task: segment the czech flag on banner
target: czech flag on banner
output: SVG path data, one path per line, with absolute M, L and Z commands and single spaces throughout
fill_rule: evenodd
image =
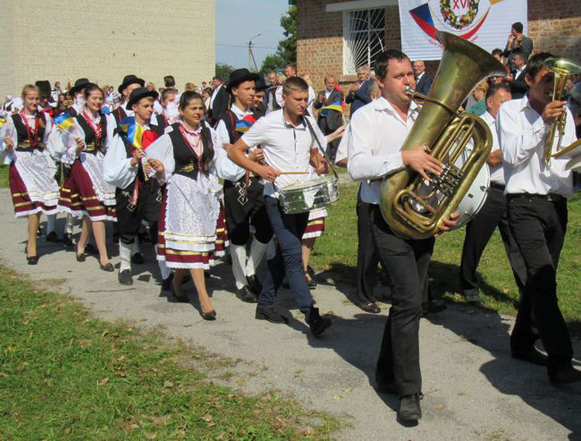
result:
M 54 119 L 54 123 L 60 128 L 65 131 L 69 130 L 69 128 L 75 124 L 74 119 L 71 114 L 68 110 L 59 115 Z
M 343 109 L 341 101 L 336 101 L 336 102 L 330 105 L 326 106 L 323 107 L 320 112 L 320 116 L 322 117 L 326 117 L 328 116 L 330 111 L 336 111 L 341 113 L 342 114 L 343 113 Z
M 134 147 L 138 149 L 142 149 L 142 141 L 144 130 L 144 128 L 138 124 L 136 122 L 134 117 L 128 117 L 123 119 L 120 123 L 120 127 L 126 138 Z
M 236 124 L 235 131 L 242 133 L 246 133 L 252 126 L 256 121 L 256 120 L 253 115 L 247 115 L 242 119 L 237 121 Z

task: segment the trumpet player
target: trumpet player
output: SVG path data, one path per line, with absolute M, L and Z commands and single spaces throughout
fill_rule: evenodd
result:
M 566 170 L 566 160 L 554 158 L 547 161 L 545 147 L 550 128 L 562 114 L 567 116 L 562 142 L 565 147 L 575 141 L 575 127 L 571 113 L 559 96 L 553 96 L 553 85 L 556 75 L 548 68 L 547 61 L 552 56 L 547 53 L 540 53 L 530 58 L 525 79 L 529 87 L 529 93 L 522 98 L 504 103 L 500 108 L 497 119 L 497 126 L 501 148 L 507 197 L 509 228 L 522 253 L 527 270 L 526 283 L 520 304 L 516 321 L 510 340 L 512 356 L 534 363 L 547 366 L 549 378 L 552 383 L 573 383 L 581 380 L 581 372 L 572 367 L 573 350 L 568 330 L 558 305 L 556 273 L 567 225 L 567 197 L 573 193 L 572 171 Z M 540 338 L 548 356 L 544 355 L 535 348 L 535 341 Z M 548 144 L 554 154 L 558 143 L 557 137 Z
M 353 180 L 362 181 L 361 201 L 373 205 L 370 215 L 372 234 L 384 268 L 395 289 L 392 294 L 392 304 L 386 324 L 376 369 L 376 385 L 379 390 L 396 393 L 400 398 L 398 418 L 404 421 L 416 421 L 421 418 L 422 383 L 419 360 L 419 323 L 422 312 L 421 305 L 428 267 L 434 244 L 434 238 L 415 240 L 405 240 L 395 235 L 384 219 L 379 206 L 381 178 L 407 167 L 429 180 L 429 175 L 440 175 L 443 163 L 428 154 L 425 145 L 403 151 L 399 151 L 419 114 L 420 108 L 405 90 L 416 87 L 414 73 L 409 57 L 397 50 L 388 50 L 378 56 L 375 66 L 376 79 L 382 94 L 379 98 L 359 109 L 352 118 L 348 144 L 348 171 Z M 457 211 L 451 218 L 444 218 L 443 231 L 456 225 Z

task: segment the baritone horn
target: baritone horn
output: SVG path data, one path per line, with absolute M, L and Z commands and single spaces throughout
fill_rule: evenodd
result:
M 492 136 L 486 123 L 476 115 L 459 114 L 458 109 L 474 87 L 490 75 L 505 76 L 506 72 L 502 64 L 486 51 L 462 38 L 440 31 L 436 36 L 443 46 L 442 58 L 429 94 L 425 96 L 417 94 L 425 103 L 401 148 L 402 152 L 426 144 L 431 155 L 443 163 L 443 173 L 439 176 L 432 176 L 428 183 L 418 174 L 407 168 L 384 178 L 380 189 L 380 207 L 384 218 L 394 234 L 405 239 L 423 239 L 435 235 L 443 223 L 442 219 L 452 213 L 462 200 L 484 164 L 491 150 Z
M 554 73 L 554 83 L 552 101 L 562 101 L 565 94 L 566 84 L 569 77 L 581 73 L 581 65 L 574 61 L 566 58 L 549 58 L 543 63 L 550 71 Z M 555 152 L 559 152 L 564 134 L 566 122 L 566 111 L 552 121 L 545 143 L 544 157 L 547 164 L 551 158 L 555 136 L 558 134 L 558 140 L 555 148 Z

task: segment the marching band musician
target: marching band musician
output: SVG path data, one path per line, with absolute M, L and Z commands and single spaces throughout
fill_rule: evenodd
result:
M 297 214 L 288 214 L 284 213 L 278 199 L 280 189 L 284 187 L 309 178 L 309 163 L 313 166 L 318 174 L 327 173 L 329 166 L 319 151 L 315 137 L 318 137 L 320 145 L 326 144 L 325 136 L 321 133 L 312 117 L 306 115 L 309 98 L 309 86 L 301 77 L 292 77 L 283 84 L 284 108 L 272 112 L 257 121 L 228 151 L 229 158 L 238 165 L 260 176 L 267 181 L 264 186 L 264 199 L 267 213 L 278 243 L 274 257 L 268 261 L 268 269 L 258 301 L 255 318 L 273 323 L 287 323 L 288 319 L 277 312 L 274 306 L 277 292 L 286 273 L 291 291 L 312 332 L 316 336 L 324 332 L 331 324 L 330 319 L 319 314 L 319 310 L 315 306 L 303 271 L 301 249 L 301 241 L 308 219 L 308 212 Z M 260 145 L 264 155 L 266 166 L 254 161 L 246 155 L 247 150 Z M 291 175 L 284 172 L 301 173 Z
M 553 95 L 554 75 L 544 63 L 552 56 L 547 53 L 539 53 L 529 59 L 525 78 L 530 92 L 522 98 L 504 103 L 500 108 L 497 119 L 498 133 L 501 147 L 508 206 L 508 217 L 510 229 L 522 253 L 526 265 L 527 277 L 516 320 L 510 339 L 512 356 L 537 364 L 547 365 L 549 379 L 553 383 L 560 384 L 581 381 L 581 372 L 572 366 L 573 349 L 568 329 L 558 305 L 556 275 L 559 258 L 567 227 L 567 197 L 573 194 L 572 172 L 566 169 L 567 159 L 555 158 L 545 161 L 545 146 L 549 128 L 561 114 L 566 113 L 566 124 L 562 142 L 565 147 L 576 140 L 573 118 L 564 101 L 554 100 Z M 535 341 L 540 338 L 548 354 L 547 358 L 535 348 Z M 555 153 L 557 139 L 553 139 L 551 152 Z
M 419 360 L 419 323 L 422 312 L 421 303 L 429 264 L 434 244 L 434 238 L 415 240 L 401 239 L 392 232 L 383 217 L 379 205 L 380 178 L 407 167 L 429 180 L 427 173 L 439 175 L 442 170 L 442 164 L 426 152 L 426 146 L 421 146 L 400 152 L 400 148 L 418 116 L 420 108 L 406 92 L 407 88 L 415 86 L 414 72 L 409 58 L 402 52 L 389 49 L 378 56 L 375 67 L 376 79 L 381 91 L 381 97 L 361 108 L 355 113 L 350 125 L 348 151 L 348 171 L 353 180 L 362 181 L 361 198 L 363 202 L 374 205 L 371 218 L 373 236 L 382 261 L 382 265 L 395 288 L 392 293 L 392 303 L 387 320 L 376 370 L 377 389 L 398 393 L 400 400 L 398 419 L 405 421 L 416 421 L 422 416 L 420 403 L 422 384 Z M 444 220 L 444 231 L 456 225 L 456 212 L 453 217 Z

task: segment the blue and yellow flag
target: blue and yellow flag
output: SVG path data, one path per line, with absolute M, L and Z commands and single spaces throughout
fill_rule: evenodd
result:
M 133 145 L 136 149 L 142 149 L 142 140 L 144 131 L 145 131 L 143 127 L 137 124 L 134 117 L 125 117 L 120 123 L 120 127 L 126 140 Z
M 320 114 L 321 117 L 326 117 L 328 116 L 330 111 L 336 111 L 341 113 L 342 115 L 343 111 L 343 108 L 340 100 L 339 100 L 334 103 L 330 105 L 322 107 Z
M 60 128 L 66 131 L 67 130 L 72 126 L 74 125 L 74 119 L 69 111 L 67 110 L 60 115 L 58 116 L 54 119 L 54 123 Z
M 7 121 L 7 119 L 3 117 L 0 117 L 0 127 L 2 127 Z

